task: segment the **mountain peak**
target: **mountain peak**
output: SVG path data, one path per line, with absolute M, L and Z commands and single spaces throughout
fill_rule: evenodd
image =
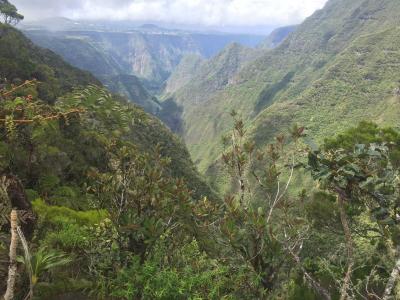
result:
M 162 29 L 164 29 L 154 24 L 150 24 L 150 23 L 148 24 L 144 24 L 138 27 L 141 29 L 150 30 L 151 30 L 158 29 L 156 30 Z

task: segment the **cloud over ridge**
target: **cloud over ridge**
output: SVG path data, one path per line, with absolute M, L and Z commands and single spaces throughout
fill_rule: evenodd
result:
M 80 19 L 103 19 L 164 22 L 182 24 L 213 26 L 254 26 L 270 24 L 276 24 L 280 25 L 298 23 L 324 5 L 326 0 L 209 0 L 116 0 L 112 1 L 99 0 L 15 0 L 13 2 L 27 18 L 58 16 Z

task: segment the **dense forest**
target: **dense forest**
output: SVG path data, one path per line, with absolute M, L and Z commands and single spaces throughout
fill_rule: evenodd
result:
M 397 114 L 400 97 L 395 67 L 400 61 L 392 38 L 398 37 L 397 18 L 400 8 L 396 1 L 384 0 L 375 11 L 375 0 L 331 0 L 303 24 L 277 30 L 256 49 L 232 44 L 210 59 L 193 54 L 183 57 L 174 72 L 164 83 L 164 94 L 158 99 L 147 91 L 139 77 L 126 74 L 105 86 L 91 73 L 69 65 L 60 55 L 36 45 L 13 26 L 24 18 L 8 0 L 0 0 L 0 111 L 0 295 L 4 300 L 135 299 L 246 299 L 300 300 L 400 299 L 400 133 Z M 377 21 L 373 16 L 387 19 L 380 32 L 366 33 Z M 392 108 L 373 113 L 379 99 Z M 353 62 L 357 62 L 362 83 L 358 84 Z M 340 21 L 348 24 L 352 20 L 353 27 L 339 27 Z M 215 120 L 203 112 L 213 110 Z M 267 86 L 261 87 L 268 72 Z M 334 125 L 340 114 L 342 123 Z

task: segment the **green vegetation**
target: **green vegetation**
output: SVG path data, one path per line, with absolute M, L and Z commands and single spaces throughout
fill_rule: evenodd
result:
M 4 25 L 3 30 L 2 71 L 11 81 L 5 80 L 0 93 L 1 105 L 0 119 L 1 145 L 0 161 L 2 177 L 1 186 L 1 232 L 0 268 L 2 279 L 7 277 L 8 214 L 11 208 L 20 208 L 21 228 L 28 241 L 29 256 L 19 260 L 25 264 L 26 277 L 20 276 L 16 288 L 17 297 L 33 296 L 39 299 L 53 299 L 68 293 L 82 293 L 89 295 L 86 289 L 97 291 L 96 283 L 101 283 L 102 276 L 115 268 L 115 279 L 121 268 L 139 256 L 130 251 L 147 246 L 146 257 L 160 237 L 176 226 L 180 229 L 175 220 L 163 219 L 172 216 L 177 208 L 182 207 L 193 197 L 200 200 L 204 195 L 216 200 L 215 195 L 198 174 L 191 161 L 185 146 L 156 119 L 148 115 L 141 109 L 113 96 L 102 88 L 91 85 L 71 91 L 74 82 L 88 84 L 93 77 L 66 64 L 55 55 L 34 46 L 17 31 Z M 120 158 L 123 169 L 128 158 L 131 162 L 132 170 L 136 172 L 136 192 L 132 184 L 125 193 L 134 199 L 143 194 L 143 213 L 141 225 L 146 226 L 148 231 L 140 233 L 140 238 L 133 240 L 132 235 L 138 228 L 127 219 L 122 223 L 114 218 L 107 196 L 113 195 L 102 190 L 111 177 L 115 179 L 115 194 L 120 190 L 115 163 Z M 98 265 L 104 257 L 106 249 L 115 249 L 114 236 L 109 239 L 102 234 L 102 224 L 118 235 L 121 266 L 112 257 Z M 43 76 L 40 81 L 21 81 L 30 77 L 42 68 L 47 68 L 51 76 Z M 54 93 L 51 98 L 41 99 L 43 88 L 50 88 Z M 99 287 L 99 292 L 111 293 L 108 287 Z M 12 53 L 6 46 L 11 46 L 13 50 L 17 44 L 20 48 Z M 177 190 L 182 190 L 183 196 L 175 196 Z M 150 204 L 156 207 L 152 212 L 147 210 Z M 5 287 L 6 281 L 1 281 L 0 291 Z M 163 216 L 157 217 L 153 212 L 161 212 Z M 98 280 L 89 281 L 96 274 Z M 158 208 L 158 204 L 171 210 Z M 186 218 L 185 214 L 180 212 L 179 216 Z M 103 244 L 95 236 L 105 240 Z M 185 231 L 191 230 L 185 224 Z M 124 244 L 131 239 L 130 244 Z M 21 221 L 26 217 L 28 221 Z
M 181 101 L 189 101 L 194 105 L 198 105 L 206 102 L 211 96 L 231 83 L 232 77 L 248 62 L 256 59 L 263 51 L 245 47 L 233 42 L 225 48 L 218 55 L 207 61 L 194 61 L 194 66 L 190 66 L 190 62 L 193 63 L 192 57 L 186 59 L 181 62 L 176 71 L 171 77 L 167 85 L 166 91 L 172 90 L 176 90 L 174 95 L 176 103 L 187 105 Z M 187 68 L 189 72 L 193 71 L 191 78 L 187 78 Z M 166 97 L 170 96 L 168 93 Z
M 205 63 L 205 59 L 199 55 L 193 54 L 189 54 L 184 56 L 176 68 L 166 82 L 166 86 L 163 93 L 170 94 L 175 92 L 187 84 L 192 80 L 193 76 L 198 70 Z
M 230 113 L 234 119 L 233 130 L 224 139 L 223 163 L 231 177 L 231 189 L 223 200 L 218 200 L 206 186 L 204 195 L 192 183 L 202 186 L 201 180 L 175 174 L 183 166 L 163 151 L 160 145 L 145 144 L 154 128 L 147 132 L 135 123 L 149 126 L 155 120 L 136 108 L 117 101 L 101 88 L 90 86 L 62 97 L 51 107 L 30 94 L 37 87 L 33 81 L 2 93 L 3 134 L 2 171 L 17 175 L 33 200 L 31 208 L 19 213 L 21 217 L 32 212 L 37 216 L 27 247 L 29 255 L 18 259 L 24 272 L 17 282 L 16 299 L 52 299 L 71 295 L 92 299 L 310 299 L 363 298 L 373 293 L 386 299 L 397 292 L 399 243 L 400 232 L 397 225 L 399 144 L 400 134 L 392 128 L 381 129 L 375 124 L 365 122 L 334 138 L 327 139 L 321 149 L 304 145 L 302 141 L 308 141 L 304 127 L 293 126 L 287 135 L 278 135 L 273 143 L 262 149 L 249 141 L 245 124 L 235 112 Z M 318 185 L 318 189 L 292 194 L 292 185 L 302 170 L 309 171 Z M 23 194 L 14 192 L 6 179 L 2 183 L 2 207 L 16 207 Z M 2 223 L 4 239 L 0 256 L 7 257 L 7 218 Z M 146 140 L 132 138 L 135 132 L 146 135 Z M 64 158 L 59 162 L 52 160 L 51 155 Z M 1 266 L 5 269 L 7 260 Z
M 155 26 L 143 26 L 133 29 L 113 29 L 105 32 L 104 27 L 109 28 L 110 24 L 96 28 L 97 24 L 93 22 L 89 24 L 82 23 L 78 28 L 68 28 L 72 21 L 61 19 L 58 23 L 46 24 L 47 20 L 26 26 L 25 34 L 37 44 L 41 46 L 52 50 L 63 57 L 66 61 L 75 66 L 91 72 L 98 78 L 108 77 L 118 75 L 133 75 L 143 80 L 147 89 L 154 94 L 160 93 L 165 82 L 184 56 L 197 54 L 207 58 L 214 56 L 227 45 L 234 42 L 238 42 L 250 46 L 255 46 L 262 40 L 262 36 L 253 35 L 198 33 L 166 29 Z M 63 23 L 67 23 L 67 28 L 63 29 Z M 53 29 L 61 27 L 58 32 Z
M 193 196 L 199 199 L 203 196 L 216 197 L 196 172 L 185 149 L 176 138 L 155 119 L 145 114 L 142 110 L 119 101 L 100 88 L 93 86 L 77 90 L 58 99 L 54 105 L 49 105 L 37 98 L 37 82 L 31 81 L 17 87 L 4 89 L 1 95 L 3 103 L 1 115 L 2 128 L 1 163 L 2 173 L 16 175 L 32 200 L 41 196 L 42 200 L 33 200 L 33 210 L 38 216 L 35 234 L 31 249 L 33 254 L 30 259 L 33 272 L 29 277 L 33 283 L 33 293 L 50 299 L 63 291 L 56 288 L 63 282 L 62 289 L 73 289 L 96 273 L 100 280 L 110 272 L 109 267 L 117 268 L 115 274 L 133 258 L 133 251 L 142 263 L 163 235 L 177 227 L 181 230 L 192 232 L 191 226 L 181 228 L 172 216 L 176 215 L 185 219 L 190 216 L 190 208 L 185 208 Z M 91 263 L 95 262 L 100 254 L 90 251 L 105 251 L 106 248 L 93 248 L 99 241 L 92 239 L 94 229 L 104 223 L 115 231 L 117 244 L 121 253 L 121 267 L 114 260 L 105 261 L 101 269 L 92 269 Z M 63 257 L 73 257 L 89 251 L 87 260 L 77 262 L 74 258 L 64 271 L 53 276 L 51 272 L 64 261 Z M 85 264 L 87 269 L 86 275 L 77 279 L 72 275 Z M 18 197 L 26 197 L 22 194 L 11 196 L 9 206 L 19 206 Z M 57 291 L 53 293 L 48 288 L 48 282 L 54 282 L 54 287 Z M 120 184 L 121 176 L 126 177 L 130 185 Z M 102 292 L 110 294 L 109 287 L 99 287 Z M 88 212 L 89 207 L 97 209 Z M 71 282 L 66 286 L 65 279 Z M 126 196 L 133 202 L 127 202 Z M 26 258 L 23 263 L 28 266 Z
M 144 87 L 140 79 L 135 76 L 131 75 L 118 75 L 114 76 L 108 77 L 103 77 L 102 81 L 109 90 L 114 93 L 119 94 L 134 103 L 143 108 L 145 111 L 154 115 L 158 115 L 161 109 L 160 103 L 158 101 L 156 97 L 150 95 L 150 94 Z
M 297 25 L 291 25 L 289 26 L 281 27 L 276 29 L 271 32 L 268 36 L 259 46 L 261 48 L 267 49 L 271 49 L 276 47 L 280 45 L 288 36 L 290 34 L 297 29 Z
M 22 83 L 26 80 L 36 79 L 41 82 L 37 89 L 41 99 L 48 102 L 53 102 L 58 97 L 69 91 L 74 87 L 85 86 L 89 84 L 101 84 L 90 74 L 79 70 L 66 63 L 57 55 L 49 51 L 36 46 L 26 38 L 22 33 L 7 25 L 0 24 L 0 76 L 1 84 L 7 84 L 11 83 L 18 84 Z
M 211 156 L 197 162 L 205 169 L 210 161 L 219 158 L 207 171 L 221 194 L 216 194 L 197 172 L 183 143 L 157 119 L 136 106 L 94 84 L 91 76 L 65 64 L 56 56 L 33 46 L 17 31 L 4 24 L 1 28 L 6 45 L 21 48 L 13 54 L 0 44 L 0 66 L 6 77 L 0 89 L 0 276 L 0 294 L 6 299 L 208 299 L 334 300 L 395 299 L 400 298 L 400 231 L 399 227 L 400 165 L 400 131 L 364 120 L 355 127 L 347 126 L 374 114 L 382 124 L 394 124 L 399 113 L 395 106 L 377 107 L 398 100 L 397 82 L 389 77 L 396 75 L 398 58 L 395 27 L 397 2 L 385 0 L 384 5 L 371 1 L 331 0 L 323 11 L 319 11 L 275 50 L 249 50 L 234 44 L 210 61 L 183 65 L 171 82 L 172 95 L 160 104 L 164 118 L 189 138 L 197 137 L 200 143 L 223 132 L 222 142 L 211 139 L 209 144 L 197 144 L 194 153 Z M 117 82 L 141 101 L 147 95 L 135 78 L 119 77 Z M 186 72 L 198 66 L 197 81 L 190 80 Z M 34 73 L 44 68 L 48 75 L 34 79 Z M 198 124 L 181 123 L 189 117 Z M 128 87 L 130 79 L 138 89 Z M 189 86 L 194 95 L 188 101 Z M 240 113 L 227 108 L 240 107 Z M 327 134 L 342 128 L 337 135 Z M 292 124 L 296 120 L 308 126 Z
M 371 120 L 383 126 L 398 126 L 398 120 L 399 56 L 398 13 L 400 9 L 399 2 L 394 0 L 374 1 L 362 1 L 330 0 L 323 9 L 316 12 L 303 23 L 276 48 L 264 51 L 261 57 L 247 63 L 228 77 L 226 86 L 216 89 L 208 89 L 208 76 L 199 77 L 196 72 L 191 82 L 169 97 L 175 100 L 183 108 L 182 121 L 185 125 L 183 135 L 191 155 L 201 171 L 212 176 L 221 153 L 220 138 L 229 128 L 229 111 L 234 109 L 241 113 L 258 145 L 262 146 L 271 141 L 274 135 L 295 123 L 303 124 L 317 141 L 323 142 L 324 137 L 333 135 L 363 120 Z M 207 88 L 197 89 L 192 87 L 203 85 Z M 222 68 L 229 68 L 229 64 L 225 64 Z M 217 180 L 214 176 L 210 182 Z

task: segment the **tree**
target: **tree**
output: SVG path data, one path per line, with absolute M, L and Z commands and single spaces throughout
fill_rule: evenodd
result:
M 323 299 L 331 299 L 329 293 L 302 265 L 300 254 L 303 243 L 307 235 L 307 228 L 304 223 L 297 208 L 299 199 L 290 196 L 288 190 L 293 178 L 295 168 L 300 164 L 296 163 L 299 158 L 298 140 L 304 136 L 304 127 L 293 126 L 289 136 L 278 135 L 275 142 L 267 145 L 265 149 L 258 150 L 255 143 L 248 139 L 244 123 L 234 110 L 231 114 L 234 121 L 233 130 L 223 139 L 225 150 L 222 156 L 222 161 L 231 175 L 232 185 L 231 194 L 227 195 L 223 204 L 219 210 L 209 214 L 220 218 L 211 224 L 217 224 L 216 233 L 222 233 L 221 242 L 229 253 L 224 255 L 233 259 L 232 264 L 241 264 L 247 267 L 256 279 L 253 292 L 261 299 L 270 298 L 274 295 L 285 280 L 282 276 L 283 270 L 291 270 L 294 264 L 304 276 L 308 285 Z
M 390 152 L 390 147 L 387 143 L 355 144 L 353 149 L 344 149 L 314 150 L 310 152 L 308 165 L 315 180 L 320 181 L 320 187 L 336 195 L 346 243 L 347 259 L 347 269 L 343 281 L 340 299 L 350 299 L 352 292 L 352 275 L 355 269 L 355 245 L 350 224 L 355 218 L 350 218 L 348 211 L 350 210 L 362 212 L 366 211 L 370 216 L 372 222 L 376 224 L 376 228 L 386 246 L 388 252 L 396 261 L 395 265 L 387 282 L 383 299 L 389 299 L 399 275 L 400 258 L 399 247 L 398 211 L 399 202 L 398 198 L 399 192 L 398 180 L 399 176 L 398 170 L 393 167 Z M 366 289 L 368 290 L 368 283 Z
M 20 156 L 24 147 L 29 149 L 27 155 L 21 155 L 28 159 L 24 164 L 24 169 L 30 169 L 31 161 L 34 154 L 30 155 L 35 149 L 30 149 L 34 144 L 35 129 L 39 128 L 50 123 L 58 123 L 70 117 L 70 114 L 65 115 L 60 111 L 36 101 L 32 95 L 22 96 L 28 91 L 33 91 L 36 85 L 36 81 L 27 81 L 20 85 L 8 87 L 0 90 L 0 100 L 2 104 L 0 111 L 0 131 L 2 138 L 1 145 L 3 150 L 0 155 L 0 172 L 2 175 L 0 179 L 0 231 L 8 231 L 8 225 L 10 228 L 10 235 L 9 268 L 7 284 L 7 290 L 4 296 L 5 299 L 14 299 L 14 294 L 17 289 L 19 275 L 17 266 L 16 251 L 18 243 L 18 236 L 21 241 L 25 253 L 29 253 L 28 245 L 24 235 L 27 234 L 28 239 L 32 237 L 35 221 L 35 217 L 30 203 L 25 192 L 25 186 L 19 178 L 17 170 L 11 166 L 16 166 L 17 158 L 13 153 L 18 153 Z M 33 294 L 33 289 L 35 281 L 33 276 L 30 276 L 31 285 L 30 298 Z M 11 219 L 4 218 L 11 210 Z M 36 277 L 38 270 L 33 270 L 37 273 L 31 273 Z M 38 261 L 33 260 L 35 268 Z M 50 258 L 50 262 L 54 263 L 54 259 Z M 25 262 L 31 261 L 26 257 Z M 29 177 L 32 177 L 28 170 Z M 38 259 L 34 255 L 33 259 Z M 0 290 L 4 287 L 0 285 Z M 21 221 L 19 226 L 18 220 Z M 47 256 L 44 258 L 49 260 Z
M 115 153 L 110 159 L 109 173 L 98 173 L 93 175 L 97 182 L 96 192 L 97 192 L 98 208 L 107 210 L 120 238 L 119 245 L 123 244 L 122 239 L 129 241 L 126 249 L 137 254 L 144 261 L 149 250 L 161 235 L 173 228 L 180 228 L 178 216 L 189 214 L 190 194 L 182 181 L 169 179 L 165 174 L 165 169 L 169 163 L 169 159 L 162 157 L 160 148 L 155 149 L 155 155 L 142 155 L 135 149 L 134 145 L 124 146 L 117 143 L 110 145 L 110 152 Z
M 67 265 L 72 262 L 72 259 L 68 257 L 64 254 L 45 247 L 41 247 L 31 256 L 28 249 L 25 253 L 25 256 L 21 257 L 17 257 L 17 261 L 22 263 L 25 267 L 29 278 L 30 286 L 30 290 L 28 294 L 24 299 L 32 299 L 34 295 L 34 288 L 40 281 L 45 274 L 53 269 Z
M 17 25 L 18 23 L 24 19 L 24 15 L 19 14 L 17 8 L 7 0 L 0 0 L 0 15 L 3 19 L 5 24 Z

